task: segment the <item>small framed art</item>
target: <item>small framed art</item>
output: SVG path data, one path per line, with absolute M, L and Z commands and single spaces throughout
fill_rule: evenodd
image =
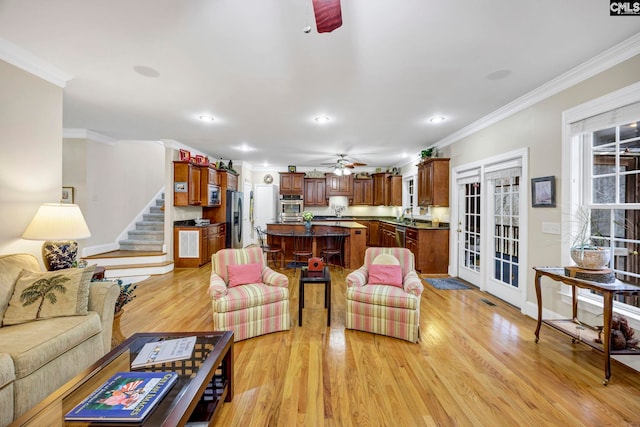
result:
M 74 187 L 62 187 L 61 198 L 61 203 L 68 204 L 73 204 L 74 202 Z
M 546 176 L 548 177 L 532 178 L 531 181 L 532 207 L 555 207 L 556 205 L 555 176 Z
M 290 165 L 288 167 L 288 172 L 291 173 L 295 173 L 296 171 L 296 166 Z

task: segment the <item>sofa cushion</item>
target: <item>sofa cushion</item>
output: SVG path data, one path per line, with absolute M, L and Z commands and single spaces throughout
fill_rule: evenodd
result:
M 0 353 L 0 389 L 15 380 L 15 370 L 13 362 L 10 355 L 6 353 Z
M 83 269 L 73 268 L 47 272 L 34 272 L 25 270 L 21 272 L 15 285 L 13 294 L 4 315 L 2 326 L 17 324 L 61 316 L 86 315 L 88 306 L 89 288 L 89 283 L 93 274 L 95 266 L 91 266 Z
M 40 267 L 39 263 L 35 256 L 28 254 L 12 254 L 10 255 L 0 255 L 0 319 L 4 318 L 4 313 L 13 294 L 15 283 L 22 270 L 25 269 L 32 271 L 39 271 Z
M 18 380 L 30 374 L 61 355 L 92 337 L 101 333 L 102 329 L 100 318 L 96 312 L 90 312 L 85 316 L 73 316 L 53 318 L 44 320 L 0 328 L 0 341 L 2 345 L 2 351 L 7 353 L 12 357 L 15 368 L 15 375 Z
M 228 276 L 229 280 L 229 287 L 233 287 L 242 285 L 258 283 L 262 283 L 262 271 L 263 265 L 259 263 L 251 263 L 249 264 L 245 264 L 227 265 Z
M 400 265 L 391 265 L 373 264 L 369 266 L 368 284 L 378 284 L 394 286 L 403 288 L 402 270 Z
M 415 310 L 419 304 L 419 298 L 411 294 L 407 293 L 402 289 L 397 287 L 385 285 L 367 285 L 362 287 L 351 287 L 347 289 L 347 300 L 351 300 L 373 305 L 401 308 Z
M 288 288 L 271 286 L 263 284 L 250 284 L 246 285 L 229 288 L 227 294 L 213 301 L 215 307 L 214 311 L 218 313 L 229 312 L 272 303 L 277 301 L 288 300 Z

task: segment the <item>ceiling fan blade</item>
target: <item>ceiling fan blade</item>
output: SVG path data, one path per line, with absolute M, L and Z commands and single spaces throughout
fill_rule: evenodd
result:
M 313 4 L 316 23 L 318 33 L 330 32 L 342 26 L 341 5 L 339 0 L 313 0 Z
M 367 166 L 367 164 L 366 163 L 356 162 L 352 162 L 351 165 L 356 166 Z

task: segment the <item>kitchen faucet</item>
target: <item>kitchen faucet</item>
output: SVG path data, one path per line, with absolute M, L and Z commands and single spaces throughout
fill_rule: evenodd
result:
M 415 221 L 413 217 L 413 209 L 410 207 L 405 209 L 403 216 L 408 212 L 409 214 L 409 222 L 411 225 L 415 225 Z

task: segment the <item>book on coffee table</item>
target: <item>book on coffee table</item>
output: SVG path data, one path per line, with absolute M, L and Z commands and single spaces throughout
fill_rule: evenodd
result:
M 109 379 L 73 409 L 65 415 L 65 421 L 134 422 L 141 422 L 149 413 L 162 399 L 177 380 L 178 376 L 176 372 L 119 372 Z
M 132 369 L 140 368 L 173 361 L 188 359 L 191 357 L 196 340 L 195 336 L 189 337 L 151 342 L 144 345 L 131 365 Z

